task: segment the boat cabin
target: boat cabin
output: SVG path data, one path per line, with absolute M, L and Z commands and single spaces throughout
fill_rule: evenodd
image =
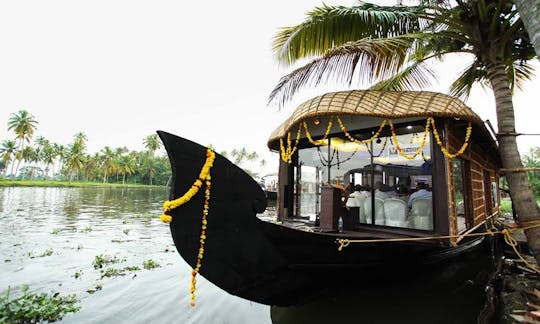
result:
M 444 242 L 451 245 L 457 244 L 465 234 L 473 232 L 498 213 L 500 199 L 498 170 L 501 166 L 497 145 L 492 132 L 470 108 L 456 98 L 436 92 L 350 90 L 325 94 L 302 103 L 284 123 L 273 132 L 267 145 L 280 155 L 277 208 L 278 220 L 285 222 L 295 221 L 311 225 L 311 230 L 338 234 L 339 219 L 342 219 L 344 232 L 349 236 L 369 232 L 372 237 L 394 235 L 417 236 L 455 236 Z

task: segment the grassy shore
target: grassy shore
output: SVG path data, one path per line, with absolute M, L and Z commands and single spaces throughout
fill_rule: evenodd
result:
M 17 186 L 34 187 L 120 187 L 124 188 L 129 187 L 142 187 L 146 188 L 151 187 L 161 188 L 162 186 L 155 185 L 133 184 L 109 183 L 95 182 L 74 182 L 55 180 L 20 180 L 4 179 L 0 179 L 0 187 L 13 187 Z

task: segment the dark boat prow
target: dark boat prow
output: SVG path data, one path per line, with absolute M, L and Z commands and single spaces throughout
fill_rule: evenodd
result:
M 211 172 L 211 195 L 207 231 L 207 238 L 203 263 L 200 272 L 204 277 L 229 293 L 264 303 L 268 302 L 264 297 L 252 296 L 245 288 L 256 286 L 261 273 L 270 273 L 286 264 L 281 255 L 269 241 L 260 229 L 260 221 L 255 214 L 264 212 L 267 202 L 265 194 L 258 183 L 241 169 L 217 153 Z M 168 153 L 172 170 L 172 181 L 170 195 L 171 200 L 183 195 L 198 177 L 206 158 L 207 148 L 188 140 L 162 131 L 157 131 Z M 200 243 L 201 221 L 204 199 L 204 195 L 200 192 L 187 203 L 173 210 L 171 215 L 173 219 L 170 226 L 173 239 L 179 253 L 191 267 L 195 267 Z

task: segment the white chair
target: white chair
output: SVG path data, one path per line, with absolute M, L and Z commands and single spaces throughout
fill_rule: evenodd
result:
M 413 228 L 427 230 L 433 230 L 433 217 L 432 198 L 417 198 L 412 203 L 412 207 L 410 212 L 411 220 L 411 227 Z
M 375 197 L 375 224 L 378 225 L 385 225 L 384 210 L 384 200 L 379 198 Z M 371 224 L 372 224 L 372 204 L 371 197 L 367 197 L 364 201 L 364 211 L 366 222 L 366 223 Z
M 358 208 L 359 220 L 360 223 L 366 223 L 366 219 L 364 209 L 364 203 L 365 199 L 366 199 L 364 195 L 359 195 L 355 196 L 351 195 L 347 201 L 346 206 L 350 208 Z
M 395 198 L 389 198 L 384 200 L 384 204 L 385 224 L 388 226 L 402 227 L 405 228 L 409 227 L 409 222 L 407 218 L 408 214 L 408 210 L 407 203 L 401 199 Z

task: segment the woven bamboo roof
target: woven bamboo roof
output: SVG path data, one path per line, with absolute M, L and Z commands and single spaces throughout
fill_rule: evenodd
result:
M 355 115 L 396 119 L 411 117 L 454 117 L 470 121 L 478 124 L 482 124 L 481 118 L 459 99 L 441 93 L 425 91 L 387 91 L 365 90 L 351 90 L 328 93 L 313 98 L 299 105 L 289 118 L 273 131 L 268 142 L 270 148 L 271 143 L 285 136 L 297 124 L 313 117 L 333 115 Z

